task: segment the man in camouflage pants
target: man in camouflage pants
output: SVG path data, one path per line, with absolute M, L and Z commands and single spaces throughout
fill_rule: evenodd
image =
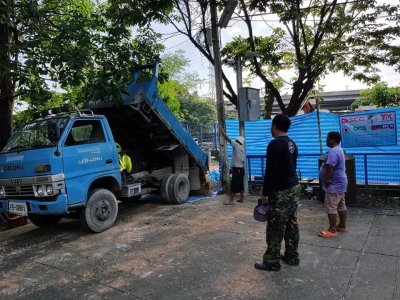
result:
M 272 135 L 275 139 L 270 142 L 267 149 L 267 166 L 264 179 L 263 195 L 261 199 L 262 203 L 269 203 L 271 206 L 267 228 L 266 238 L 268 247 L 263 257 L 263 261 L 255 263 L 255 268 L 262 270 L 273 271 L 281 270 L 280 259 L 290 265 L 298 266 L 300 261 L 298 252 L 299 236 L 299 230 L 297 222 L 298 195 L 300 191 L 299 182 L 296 173 L 298 150 L 296 145 L 287 135 L 291 123 L 290 119 L 283 115 L 276 115 L 272 122 L 271 129 Z M 284 238 L 285 242 L 285 253 L 281 257 L 281 243 Z

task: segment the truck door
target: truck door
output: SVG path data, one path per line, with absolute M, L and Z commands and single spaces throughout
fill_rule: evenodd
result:
M 70 205 L 85 202 L 89 186 L 94 179 L 100 176 L 105 176 L 111 173 L 115 173 L 116 165 L 118 169 L 118 162 L 114 162 L 114 150 L 115 146 L 108 142 L 103 127 L 102 121 L 97 119 L 76 120 L 73 124 L 71 129 L 66 138 L 62 152 L 65 178 L 67 192 Z

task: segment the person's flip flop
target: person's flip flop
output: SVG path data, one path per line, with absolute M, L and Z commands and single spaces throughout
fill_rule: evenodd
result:
M 336 230 L 339 232 L 340 232 L 344 233 L 348 231 L 346 226 L 345 228 L 344 226 L 344 228 L 336 226 Z
M 338 235 L 338 233 L 336 232 L 332 232 L 328 230 L 324 230 L 322 231 L 317 234 L 319 237 L 328 238 L 337 237 Z

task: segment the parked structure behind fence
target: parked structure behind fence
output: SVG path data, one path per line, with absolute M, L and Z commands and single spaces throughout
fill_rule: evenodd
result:
M 197 140 L 201 148 L 206 149 L 217 149 L 217 124 L 183 124 L 184 127 L 191 136 Z

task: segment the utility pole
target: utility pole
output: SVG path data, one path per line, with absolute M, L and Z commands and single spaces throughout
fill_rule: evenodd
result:
M 236 69 L 237 89 L 238 101 L 240 101 L 239 95 L 239 91 L 243 86 L 242 74 L 241 57 L 237 56 L 235 60 L 236 64 Z M 245 172 L 243 180 L 244 180 L 244 192 L 246 193 L 250 192 L 248 190 L 248 175 L 247 164 L 246 143 L 246 138 L 244 147 L 245 151 L 245 155 L 244 168 Z M 241 119 L 241 114 L 239 110 L 239 134 L 244 138 L 245 138 L 245 121 Z M 241 105 L 238 104 L 239 109 Z
M 323 154 L 322 139 L 321 125 L 320 116 L 320 101 L 319 97 L 316 97 L 316 101 L 317 119 L 318 128 L 319 146 L 321 156 Z
M 319 146 L 321 155 L 323 154 L 322 137 L 321 125 L 320 116 L 320 105 L 321 99 L 323 99 L 320 95 L 316 95 L 315 99 L 316 99 L 317 120 L 318 128 Z M 321 94 L 320 86 L 318 80 L 317 85 L 318 94 Z
M 221 128 L 225 129 L 225 113 L 223 96 L 222 73 L 222 66 L 220 54 L 220 44 L 219 31 L 217 17 L 217 11 L 216 0 L 211 0 L 210 3 L 211 27 L 212 31 L 212 44 L 214 56 L 214 66 L 215 78 L 216 92 L 217 112 L 218 118 L 219 140 L 220 153 L 221 161 L 222 181 L 222 185 L 224 193 L 229 193 L 229 180 L 230 182 L 229 173 L 228 159 L 227 148 L 227 144 L 225 140 L 220 133 Z

